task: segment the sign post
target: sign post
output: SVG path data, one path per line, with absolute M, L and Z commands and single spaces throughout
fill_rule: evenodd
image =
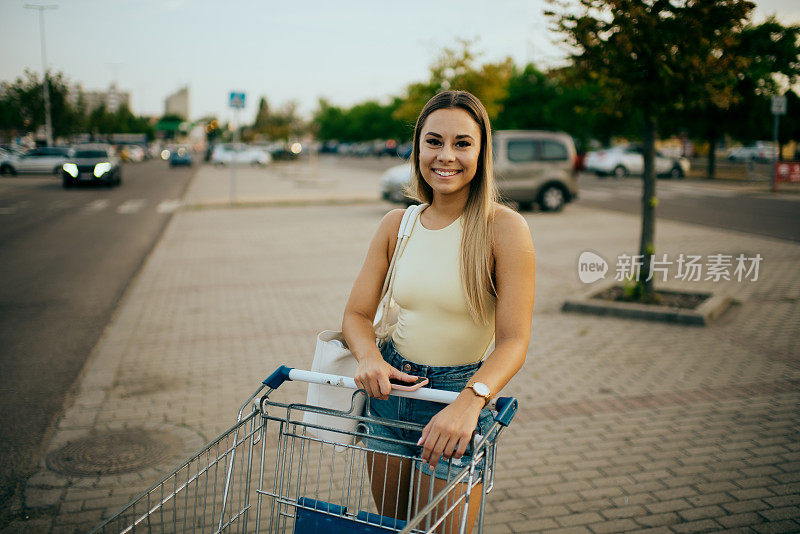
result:
M 779 116 L 786 114 L 787 108 L 787 100 L 785 95 L 772 96 L 771 103 L 771 111 L 774 117 L 773 139 L 775 146 L 775 160 L 773 166 L 773 172 L 771 178 L 771 189 L 774 193 L 777 187 L 776 182 L 776 175 L 778 171 L 778 165 L 780 158 L 780 148 L 778 140 L 779 124 Z
M 245 92 L 231 91 L 229 95 L 229 105 L 234 111 L 233 147 L 231 163 L 231 171 L 229 201 L 232 205 L 235 201 L 236 169 L 238 148 L 237 144 L 238 138 L 239 112 L 245 105 Z

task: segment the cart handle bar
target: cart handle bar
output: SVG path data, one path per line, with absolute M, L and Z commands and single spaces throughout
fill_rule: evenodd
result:
M 286 381 L 297 381 L 353 389 L 360 389 L 356 384 L 354 378 L 343 376 L 297 369 L 282 365 L 275 370 L 268 378 L 264 380 L 263 384 L 273 389 L 277 389 Z M 456 392 L 422 387 L 414 391 L 392 390 L 391 395 L 446 404 L 453 403 L 459 394 Z M 513 397 L 501 397 L 490 399 L 487 407 L 498 411 L 493 419 L 504 426 L 508 426 L 516 413 L 518 406 L 518 400 Z

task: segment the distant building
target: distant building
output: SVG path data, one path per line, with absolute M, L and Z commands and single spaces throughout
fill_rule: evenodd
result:
M 68 96 L 68 100 L 72 105 L 76 105 L 82 95 L 87 113 L 89 113 L 103 105 L 108 112 L 115 112 L 123 105 L 130 108 L 130 92 L 126 91 L 122 91 L 117 87 L 116 83 L 112 83 L 107 90 L 84 90 L 80 84 L 74 84 L 70 89 Z
M 188 120 L 190 116 L 190 102 L 189 87 L 185 86 L 169 96 L 165 99 L 165 115 L 172 114 L 181 116 L 184 120 Z

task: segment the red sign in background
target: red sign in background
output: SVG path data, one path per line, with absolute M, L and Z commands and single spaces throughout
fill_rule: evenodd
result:
M 783 182 L 800 183 L 800 162 L 779 162 L 775 164 L 775 182 Z

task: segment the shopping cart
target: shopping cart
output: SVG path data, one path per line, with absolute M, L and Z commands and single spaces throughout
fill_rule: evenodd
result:
M 270 400 L 270 394 L 288 379 L 353 389 L 353 400 L 366 392 L 357 389 L 353 378 L 311 372 L 280 366 L 240 408 L 236 423 L 195 455 L 93 530 L 93 532 L 285 532 L 325 534 L 343 532 L 369 533 L 466 532 L 471 501 L 477 508 L 476 531 L 483 531 L 485 499 L 493 486 L 497 438 L 516 413 L 517 401 L 513 398 L 499 398 L 489 403 L 495 414 L 490 431 L 472 438 L 472 459 L 460 466 L 457 460 L 447 460 L 447 478 L 434 485 L 422 471 L 418 456 L 372 454 L 362 439 L 382 439 L 368 434 L 367 421 L 420 430 L 422 425 L 377 419 L 370 413 L 368 397 L 364 415 L 295 403 L 284 404 Z M 356 431 L 350 432 L 302 421 L 305 412 L 356 420 Z M 458 393 L 422 388 L 414 392 L 392 391 L 393 395 L 444 403 L 453 402 Z M 377 462 L 403 461 L 407 488 L 384 471 L 383 478 L 376 476 Z M 382 486 L 384 499 L 376 506 L 370 490 Z M 341 440 L 324 439 L 317 436 L 331 436 L 331 432 L 343 435 Z M 396 519 L 399 509 L 406 511 Z

